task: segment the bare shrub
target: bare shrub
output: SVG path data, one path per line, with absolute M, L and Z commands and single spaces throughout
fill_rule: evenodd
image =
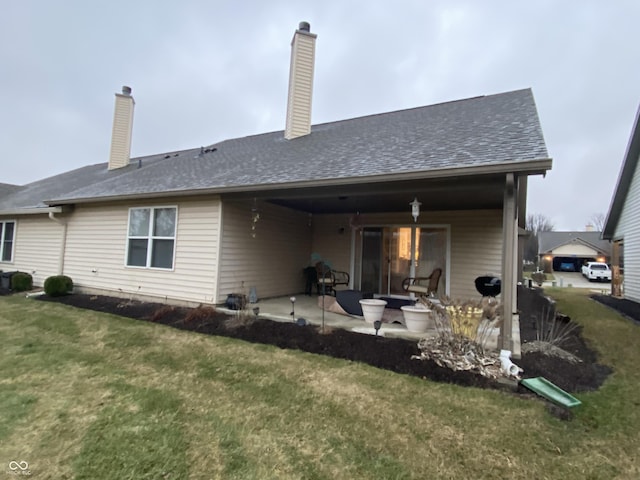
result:
M 437 335 L 432 337 L 424 337 L 418 344 L 422 354 L 416 358 L 424 358 L 434 360 L 438 365 L 455 370 L 470 370 L 490 378 L 496 378 L 501 375 L 500 370 L 500 362 L 496 353 L 485 352 L 486 344 L 494 328 L 502 323 L 502 305 L 494 298 L 486 297 L 479 301 L 468 300 L 462 301 L 443 298 L 438 302 L 429 301 L 426 297 L 419 300 L 432 310 Z
M 165 305 L 155 310 L 150 316 L 149 319 L 153 322 L 157 322 L 168 315 L 175 313 L 176 307 L 168 305 Z
M 447 297 L 442 297 L 438 303 L 430 301 L 427 297 L 421 297 L 419 301 L 432 310 L 434 317 L 435 328 L 439 336 L 464 338 L 478 344 L 481 349 L 485 348 L 493 329 L 502 324 L 502 305 L 493 297 L 483 297 L 480 301 L 470 300 L 453 300 Z
M 185 324 L 200 323 L 205 323 L 211 320 L 215 317 L 216 312 L 215 308 L 208 306 L 199 305 L 198 307 L 194 308 L 189 312 L 185 318 L 184 322 Z
M 569 320 L 565 317 L 560 317 L 556 312 L 554 306 L 544 306 L 539 315 L 533 315 L 534 320 L 536 327 L 536 340 L 542 342 L 557 346 L 561 346 L 572 334 L 577 327 L 577 324 Z

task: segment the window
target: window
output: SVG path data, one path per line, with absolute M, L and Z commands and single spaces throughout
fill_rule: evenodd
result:
M 11 262 L 13 258 L 13 246 L 14 242 L 15 222 L 13 221 L 0 221 L 0 261 L 5 262 Z
M 153 268 L 172 269 L 174 257 L 177 207 L 150 207 L 148 208 L 133 208 L 129 210 L 128 242 L 126 266 Z

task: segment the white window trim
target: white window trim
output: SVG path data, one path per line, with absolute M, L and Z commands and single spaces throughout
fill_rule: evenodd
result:
M 0 224 L 2 224 L 0 239 L 0 264 L 13 264 L 14 262 L 15 249 L 16 237 L 17 225 L 17 221 L 12 219 L 8 219 L 6 220 L 0 220 Z M 6 233 L 5 226 L 6 223 L 13 223 L 13 236 L 11 244 L 11 253 L 10 260 L 7 261 L 2 259 L 4 255 L 4 249 L 5 237 Z
M 128 211 L 126 238 L 126 248 L 124 256 L 124 264 L 125 268 L 144 270 L 175 271 L 175 262 L 178 231 L 178 205 L 167 205 L 165 206 L 146 206 L 130 207 Z M 152 236 L 153 226 L 154 211 L 160 209 L 175 209 L 175 228 L 173 237 L 157 236 Z M 151 267 L 152 246 L 153 240 L 173 240 L 172 268 Z M 129 230 L 132 210 L 141 210 L 147 208 L 150 212 L 149 234 L 146 236 L 129 236 Z M 132 239 L 147 240 L 147 251 L 146 266 L 128 265 L 129 247 L 129 241 Z

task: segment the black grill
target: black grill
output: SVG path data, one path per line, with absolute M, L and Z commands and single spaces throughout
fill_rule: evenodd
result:
M 500 294 L 501 290 L 501 281 L 498 277 L 490 276 L 480 276 L 475 279 L 475 286 L 477 290 L 483 297 L 488 296 L 494 297 Z

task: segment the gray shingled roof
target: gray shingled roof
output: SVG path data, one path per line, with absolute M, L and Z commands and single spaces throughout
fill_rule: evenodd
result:
M 528 89 L 334 122 L 313 126 L 310 135 L 287 141 L 281 131 L 223 141 L 203 150 L 195 149 L 132 159 L 131 166 L 107 172 L 106 163 L 83 168 L 28 185 L 6 204 L 0 198 L 0 211 L 8 205 L 60 204 L 118 197 L 169 194 L 287 188 L 292 185 L 326 185 L 346 179 L 355 183 L 383 179 L 393 180 L 393 176 L 452 170 L 459 175 L 463 168 L 504 165 L 505 172 L 514 165 L 548 159 L 547 153 L 532 93 Z
M 576 242 L 589 246 L 594 249 L 607 255 L 611 254 L 611 245 L 609 241 L 601 239 L 601 232 L 594 231 L 590 232 L 568 231 L 544 231 L 538 233 L 538 254 L 544 254 L 557 248 L 571 243 Z
M 20 188 L 20 186 L 11 184 L 4 183 L 0 183 L 0 198 L 4 196 L 14 192 Z
M 108 171 L 106 162 L 80 168 L 28 184 L 20 187 L 12 193 L 0 198 L 0 212 L 29 208 L 43 208 L 48 206 L 43 202 L 49 198 L 59 197 L 87 186 L 98 185 L 105 181 L 114 179 L 125 173 L 125 169 Z

